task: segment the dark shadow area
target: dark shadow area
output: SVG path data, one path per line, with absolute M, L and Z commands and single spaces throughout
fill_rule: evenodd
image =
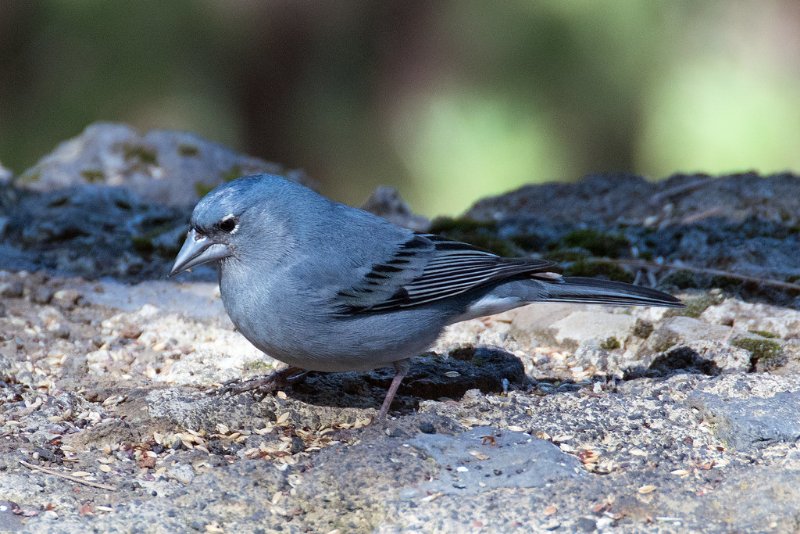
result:
M 639 378 L 648 378 L 665 377 L 679 373 L 701 374 L 711 376 L 718 376 L 722 371 L 716 362 L 702 357 L 698 352 L 686 346 L 681 346 L 666 352 L 655 358 L 647 368 L 636 368 L 627 370 L 623 379 L 628 380 Z
M 447 359 L 431 352 L 414 359 L 410 369 L 397 394 L 391 410 L 406 413 L 416 408 L 420 400 L 460 399 L 467 390 L 478 389 L 484 393 L 499 393 L 505 390 L 525 388 L 530 384 L 519 357 L 498 349 L 478 347 L 452 351 Z M 393 368 L 389 367 L 366 372 L 325 373 L 311 372 L 286 390 L 287 395 L 308 404 L 339 407 L 380 408 L 394 374 Z

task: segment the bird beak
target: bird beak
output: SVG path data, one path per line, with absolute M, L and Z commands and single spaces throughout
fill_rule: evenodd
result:
M 206 236 L 198 232 L 194 229 L 190 229 L 184 242 L 177 256 L 169 275 L 172 276 L 186 270 L 198 265 L 219 260 L 231 255 L 231 251 L 228 245 L 220 243 L 215 243 Z

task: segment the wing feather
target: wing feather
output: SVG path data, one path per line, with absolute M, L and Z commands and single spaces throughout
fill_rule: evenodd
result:
M 373 265 L 371 269 L 354 288 L 337 293 L 338 308 L 341 315 L 352 315 L 360 313 L 388 311 L 420 305 L 461 294 L 468 291 L 515 277 L 527 275 L 544 274 L 555 266 L 550 261 L 521 258 L 504 258 L 465 243 L 454 241 L 433 234 L 415 234 L 413 238 L 399 246 L 394 256 L 387 261 Z

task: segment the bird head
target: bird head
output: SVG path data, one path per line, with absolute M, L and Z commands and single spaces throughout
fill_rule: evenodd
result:
M 300 187 L 277 176 L 267 175 L 255 175 L 238 179 L 221 185 L 210 192 L 195 206 L 191 218 L 189 231 L 170 272 L 171 276 L 196 266 L 260 251 L 275 250 L 274 242 L 278 241 L 283 233 L 282 229 L 281 204 L 282 191 L 289 187 Z

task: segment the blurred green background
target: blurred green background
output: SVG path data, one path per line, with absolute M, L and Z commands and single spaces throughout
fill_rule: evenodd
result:
M 302 168 L 320 181 L 327 195 L 359 205 L 378 184 L 396 185 L 415 210 L 429 215 L 461 212 L 475 199 L 531 182 L 574 180 L 589 172 L 632 171 L 657 179 L 678 171 L 719 173 L 754 169 L 764 173 L 800 168 L 800 1 L 511 0 L 492 2 L 477 0 L 338 0 L 332 3 L 307 0 L 183 0 L 130 2 L 103 0 L 0 0 L 0 163 L 18 173 L 94 120 L 126 121 L 142 130 L 154 128 L 187 129 L 271 161 Z

